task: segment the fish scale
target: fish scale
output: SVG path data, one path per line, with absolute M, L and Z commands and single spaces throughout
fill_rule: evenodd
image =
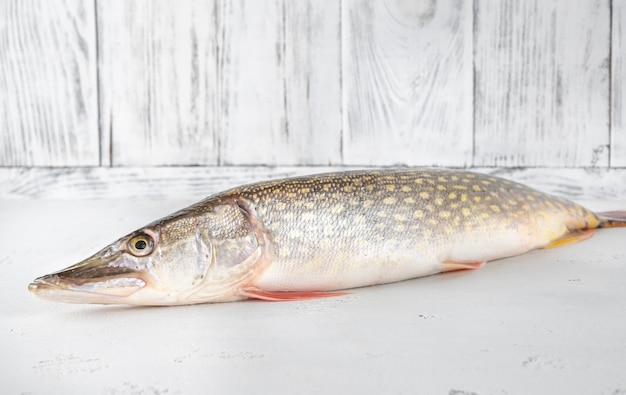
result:
M 532 249 L 569 243 L 591 236 L 596 227 L 626 226 L 624 212 L 594 213 L 570 201 L 543 193 L 518 183 L 497 177 L 458 170 L 430 169 L 398 169 L 392 170 L 341 172 L 268 181 L 238 187 L 213 196 L 127 235 L 86 260 L 65 270 L 36 279 L 28 288 L 42 298 L 67 302 L 165 305 L 228 301 L 255 298 L 269 300 L 288 300 L 339 295 L 332 291 L 398 281 L 452 270 L 477 268 L 487 261 L 523 253 Z M 117 277 L 112 268 L 120 268 Z M 97 276 L 100 267 L 103 275 Z

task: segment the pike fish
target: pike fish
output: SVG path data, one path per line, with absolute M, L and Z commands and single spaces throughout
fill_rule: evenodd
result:
M 594 213 L 568 200 L 546 194 L 512 181 L 492 176 L 457 170 L 427 169 L 340 172 L 269 181 L 242 186 L 217 194 L 150 224 L 121 238 L 85 260 L 63 270 L 37 278 L 29 286 L 30 291 L 41 298 L 59 302 L 146 305 L 174 305 L 235 301 L 251 298 L 276 301 L 304 299 L 340 295 L 339 290 L 393 282 L 455 270 L 480 268 L 486 261 L 517 255 L 537 248 L 557 246 L 589 238 L 599 228 L 626 226 L 626 211 Z

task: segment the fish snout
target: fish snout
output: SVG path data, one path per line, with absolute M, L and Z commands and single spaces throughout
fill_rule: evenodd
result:
M 28 289 L 37 296 L 44 299 L 74 303 L 120 303 L 120 298 L 128 297 L 144 287 L 148 283 L 143 279 L 145 272 L 139 268 L 121 264 L 123 257 L 118 256 L 114 258 L 94 255 L 84 261 L 60 271 L 38 277 L 29 284 Z

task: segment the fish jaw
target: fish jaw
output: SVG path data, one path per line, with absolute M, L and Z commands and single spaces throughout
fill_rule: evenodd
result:
M 104 304 L 158 306 L 188 304 L 181 302 L 178 292 L 159 289 L 150 275 L 141 271 L 122 271 L 117 274 L 112 274 L 109 269 L 104 271 L 102 276 L 95 276 L 85 280 L 72 276 L 72 267 L 65 270 L 40 277 L 29 284 L 28 288 L 33 294 L 42 299 L 57 302 L 83 304 Z M 98 271 L 94 268 L 92 275 Z
M 121 263 L 126 261 L 119 253 L 111 253 L 105 250 L 77 264 L 60 271 L 45 275 L 35 279 L 28 287 L 29 291 L 43 299 L 61 302 L 74 303 L 117 304 L 127 302 L 136 292 L 145 288 L 149 282 L 145 272 L 138 268 L 133 268 Z
M 126 277 L 112 278 L 106 280 L 89 282 L 81 284 L 75 283 L 57 275 L 47 275 L 36 279 L 27 287 L 30 291 L 41 299 L 69 303 L 119 304 L 126 302 L 130 296 L 144 287 L 146 283 L 139 278 Z
M 81 304 L 122 305 L 147 306 L 166 306 L 186 304 L 193 304 L 188 302 L 183 302 L 174 294 L 160 292 L 151 287 L 140 278 L 128 277 L 122 277 L 77 285 L 55 275 L 48 275 L 36 279 L 28 286 L 29 290 L 41 299 L 57 302 Z

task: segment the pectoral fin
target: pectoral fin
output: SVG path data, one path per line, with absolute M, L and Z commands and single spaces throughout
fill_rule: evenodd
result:
M 240 294 L 249 298 L 270 301 L 285 301 L 302 300 L 342 296 L 348 294 L 344 292 L 302 291 L 265 291 L 254 288 L 244 288 Z
M 589 229 L 587 230 L 583 230 L 566 233 L 566 234 L 555 240 L 554 240 L 542 248 L 546 249 L 549 248 L 553 248 L 562 246 L 574 243 L 585 240 L 591 237 L 595 234 L 595 229 Z

